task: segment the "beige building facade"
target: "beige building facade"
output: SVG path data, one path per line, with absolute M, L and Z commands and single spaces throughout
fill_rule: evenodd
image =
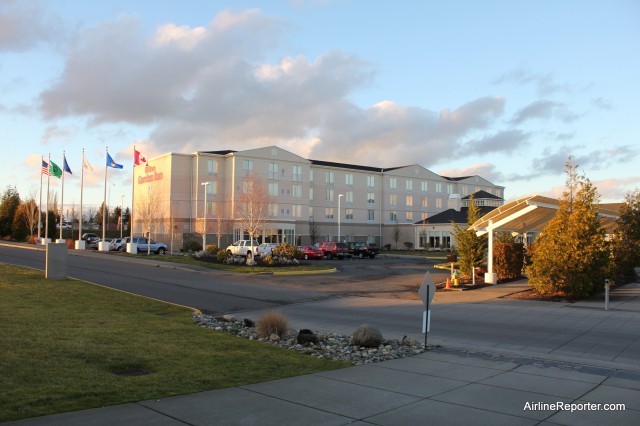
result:
M 153 237 L 164 242 L 175 241 L 175 251 L 191 238 L 196 239 L 204 230 L 206 221 L 207 242 L 225 246 L 238 239 L 248 238 L 237 226 L 234 219 L 239 195 L 243 188 L 243 181 L 251 176 L 262 181 L 269 195 L 270 215 L 257 239 L 261 242 L 286 242 L 298 245 L 324 241 L 366 241 L 382 246 L 388 244 L 402 246 L 407 240 L 419 248 L 420 242 L 415 236 L 415 224 L 450 207 L 450 199 L 461 198 L 482 190 L 503 200 L 505 189 L 479 176 L 453 177 L 440 176 L 419 165 L 384 168 L 306 159 L 276 146 L 240 151 L 200 151 L 192 154 L 168 153 L 150 159 L 147 164 L 134 167 L 133 212 L 133 226 L 134 236 L 150 232 Z

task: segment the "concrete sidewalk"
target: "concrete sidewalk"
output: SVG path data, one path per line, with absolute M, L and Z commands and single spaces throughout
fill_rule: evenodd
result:
M 463 352 L 443 351 L 437 349 L 414 357 L 240 387 L 23 420 L 7 424 L 52 426 L 87 425 L 342 425 L 350 424 L 397 425 L 424 423 L 440 425 L 535 425 L 540 424 L 581 425 L 634 425 L 640 423 L 640 377 L 623 378 L 577 372 L 563 366 L 535 365 L 504 357 L 486 358 Z M 613 407 L 605 404 L 624 404 Z
M 463 424 L 520 425 L 633 425 L 640 424 L 640 364 L 636 355 L 640 342 L 638 322 L 640 315 L 640 284 L 626 286 L 613 292 L 610 310 L 605 312 L 599 299 L 569 305 L 502 300 L 498 295 L 525 289 L 526 281 L 466 292 L 471 294 L 437 294 L 433 309 L 441 309 L 442 315 L 450 308 L 455 316 L 468 313 L 470 322 L 479 315 L 489 315 L 513 328 L 523 327 L 528 319 L 517 320 L 516 313 L 526 312 L 550 318 L 559 325 L 551 328 L 550 335 L 524 336 L 521 343 L 511 338 L 508 345 L 478 346 L 483 336 L 475 336 L 476 340 L 446 341 L 446 331 L 429 343 L 441 343 L 442 347 L 413 357 L 233 388 L 22 420 L 6 424 L 19 425 L 286 425 L 344 425 L 348 424 L 399 425 L 422 423 L 450 425 Z M 298 308 L 309 314 L 314 309 L 325 313 L 309 319 L 314 329 L 331 327 L 345 318 L 333 318 L 342 310 L 332 304 L 346 303 L 345 310 L 358 310 L 357 301 L 369 316 L 386 309 L 393 320 L 393 313 L 415 309 L 419 314 L 421 305 L 381 299 L 346 298 L 291 306 L 287 312 L 299 327 Z M 601 345 L 583 341 L 595 332 L 611 335 L 616 339 Z M 385 337 L 406 328 L 406 323 L 390 321 Z

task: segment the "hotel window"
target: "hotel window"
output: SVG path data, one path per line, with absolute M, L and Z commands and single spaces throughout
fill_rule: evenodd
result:
M 334 199 L 334 190 L 332 189 L 327 189 L 326 192 L 326 200 L 329 201 L 333 201 Z
M 281 216 L 285 216 L 286 217 L 290 216 L 290 209 L 286 208 L 281 208 L 280 211 Z
M 374 204 L 375 202 L 375 193 L 371 192 L 370 191 L 367 195 L 367 200 L 368 204 Z
M 345 174 L 345 185 L 353 186 L 353 174 L 349 173 Z
M 207 167 L 208 175 L 212 176 L 216 176 L 218 172 L 218 161 L 216 160 L 207 160 Z
M 390 194 L 390 197 L 389 201 L 391 206 L 396 206 L 397 204 L 397 194 Z
M 442 183 L 438 182 L 436 182 L 435 185 L 435 192 L 440 193 L 442 192 Z
M 409 191 L 413 191 L 413 180 L 409 179 L 405 181 L 406 190 Z
M 421 184 L 421 191 L 424 192 L 428 192 L 428 181 L 422 181 Z
M 424 207 L 428 207 L 428 196 L 424 196 L 421 200 L 421 206 Z
M 292 170 L 292 181 L 297 182 L 302 182 L 302 166 L 300 165 L 293 165 Z
M 310 170 L 309 175 L 309 181 L 312 182 L 314 181 L 314 170 Z
M 302 185 L 298 184 L 294 184 L 292 187 L 292 196 L 296 198 L 301 198 L 302 196 Z
M 278 196 L 278 183 L 269 183 L 268 186 L 268 192 L 270 196 Z
M 217 193 L 217 181 L 210 181 L 208 185 L 206 185 L 207 194 L 210 195 L 216 195 Z
M 421 221 L 425 222 L 428 218 L 428 213 L 426 212 L 422 212 L 421 215 Z
M 389 217 L 391 222 L 397 222 L 397 212 L 393 211 L 390 211 L 390 215 Z
M 278 180 L 280 176 L 279 173 L 279 167 L 278 163 L 269 163 L 268 166 L 268 178 L 272 180 Z
M 314 200 L 314 188 L 309 188 L 309 200 L 312 201 Z
M 292 208 L 292 213 L 293 217 L 299 218 L 302 217 L 302 205 L 293 205 Z
M 353 203 L 353 191 L 346 191 L 345 194 L 345 202 L 348 203 Z
M 406 214 L 406 221 L 414 222 L 413 221 L 414 215 L 413 217 L 413 212 L 409 211 L 407 211 Z
M 276 217 L 278 216 L 278 204 L 269 204 L 269 212 L 271 216 Z
M 389 185 L 390 189 L 396 189 L 397 187 L 397 178 L 393 177 L 390 177 L 389 180 Z
M 452 194 L 454 191 L 454 186 L 451 184 L 447 184 L 447 192 L 448 194 Z
M 370 209 L 369 211 L 368 209 L 367 220 L 370 221 L 374 221 L 375 219 L 375 211 Z
M 314 211 L 312 206 L 309 206 L 308 211 L 309 209 L 309 216 L 310 220 L 313 220 L 313 217 Z
M 325 182 L 328 184 L 333 184 L 334 182 L 334 172 L 330 171 L 326 171 L 325 174 Z
M 406 206 L 413 206 L 413 196 L 411 195 L 407 195 L 406 198 Z
M 253 161 L 251 160 L 243 160 L 243 168 L 244 176 L 248 176 L 252 174 L 253 168 Z
M 375 176 L 371 175 L 368 175 L 367 178 L 367 185 L 370 189 L 371 188 L 375 187 Z
M 334 209 L 332 208 L 325 208 L 325 218 L 327 219 L 331 219 L 331 221 L 334 217 Z
M 348 220 L 353 220 L 353 210 L 352 208 L 348 208 L 346 209 L 345 210 L 345 219 Z
M 441 207 L 442 209 L 442 203 L 443 205 L 442 199 L 441 197 L 437 197 L 436 200 L 436 208 L 440 209 Z

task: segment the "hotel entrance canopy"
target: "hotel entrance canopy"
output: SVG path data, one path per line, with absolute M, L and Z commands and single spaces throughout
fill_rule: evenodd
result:
M 537 195 L 532 195 L 509 202 L 493 210 L 478 220 L 470 227 L 479 235 L 489 234 L 488 263 L 488 273 L 484 281 L 495 283 L 495 278 L 493 272 L 493 231 L 504 231 L 521 234 L 529 232 L 541 232 L 545 227 L 555 216 L 560 204 L 560 200 Z M 607 233 L 612 233 L 615 223 L 619 216 L 619 204 L 604 204 L 599 207 L 598 212 L 602 225 Z

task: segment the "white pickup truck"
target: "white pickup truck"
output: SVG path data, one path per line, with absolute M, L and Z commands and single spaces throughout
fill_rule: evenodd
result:
M 238 240 L 231 245 L 226 248 L 226 251 L 231 255 L 246 257 L 250 258 L 258 255 L 258 249 L 259 245 L 257 241 L 253 241 L 253 243 L 249 240 Z

